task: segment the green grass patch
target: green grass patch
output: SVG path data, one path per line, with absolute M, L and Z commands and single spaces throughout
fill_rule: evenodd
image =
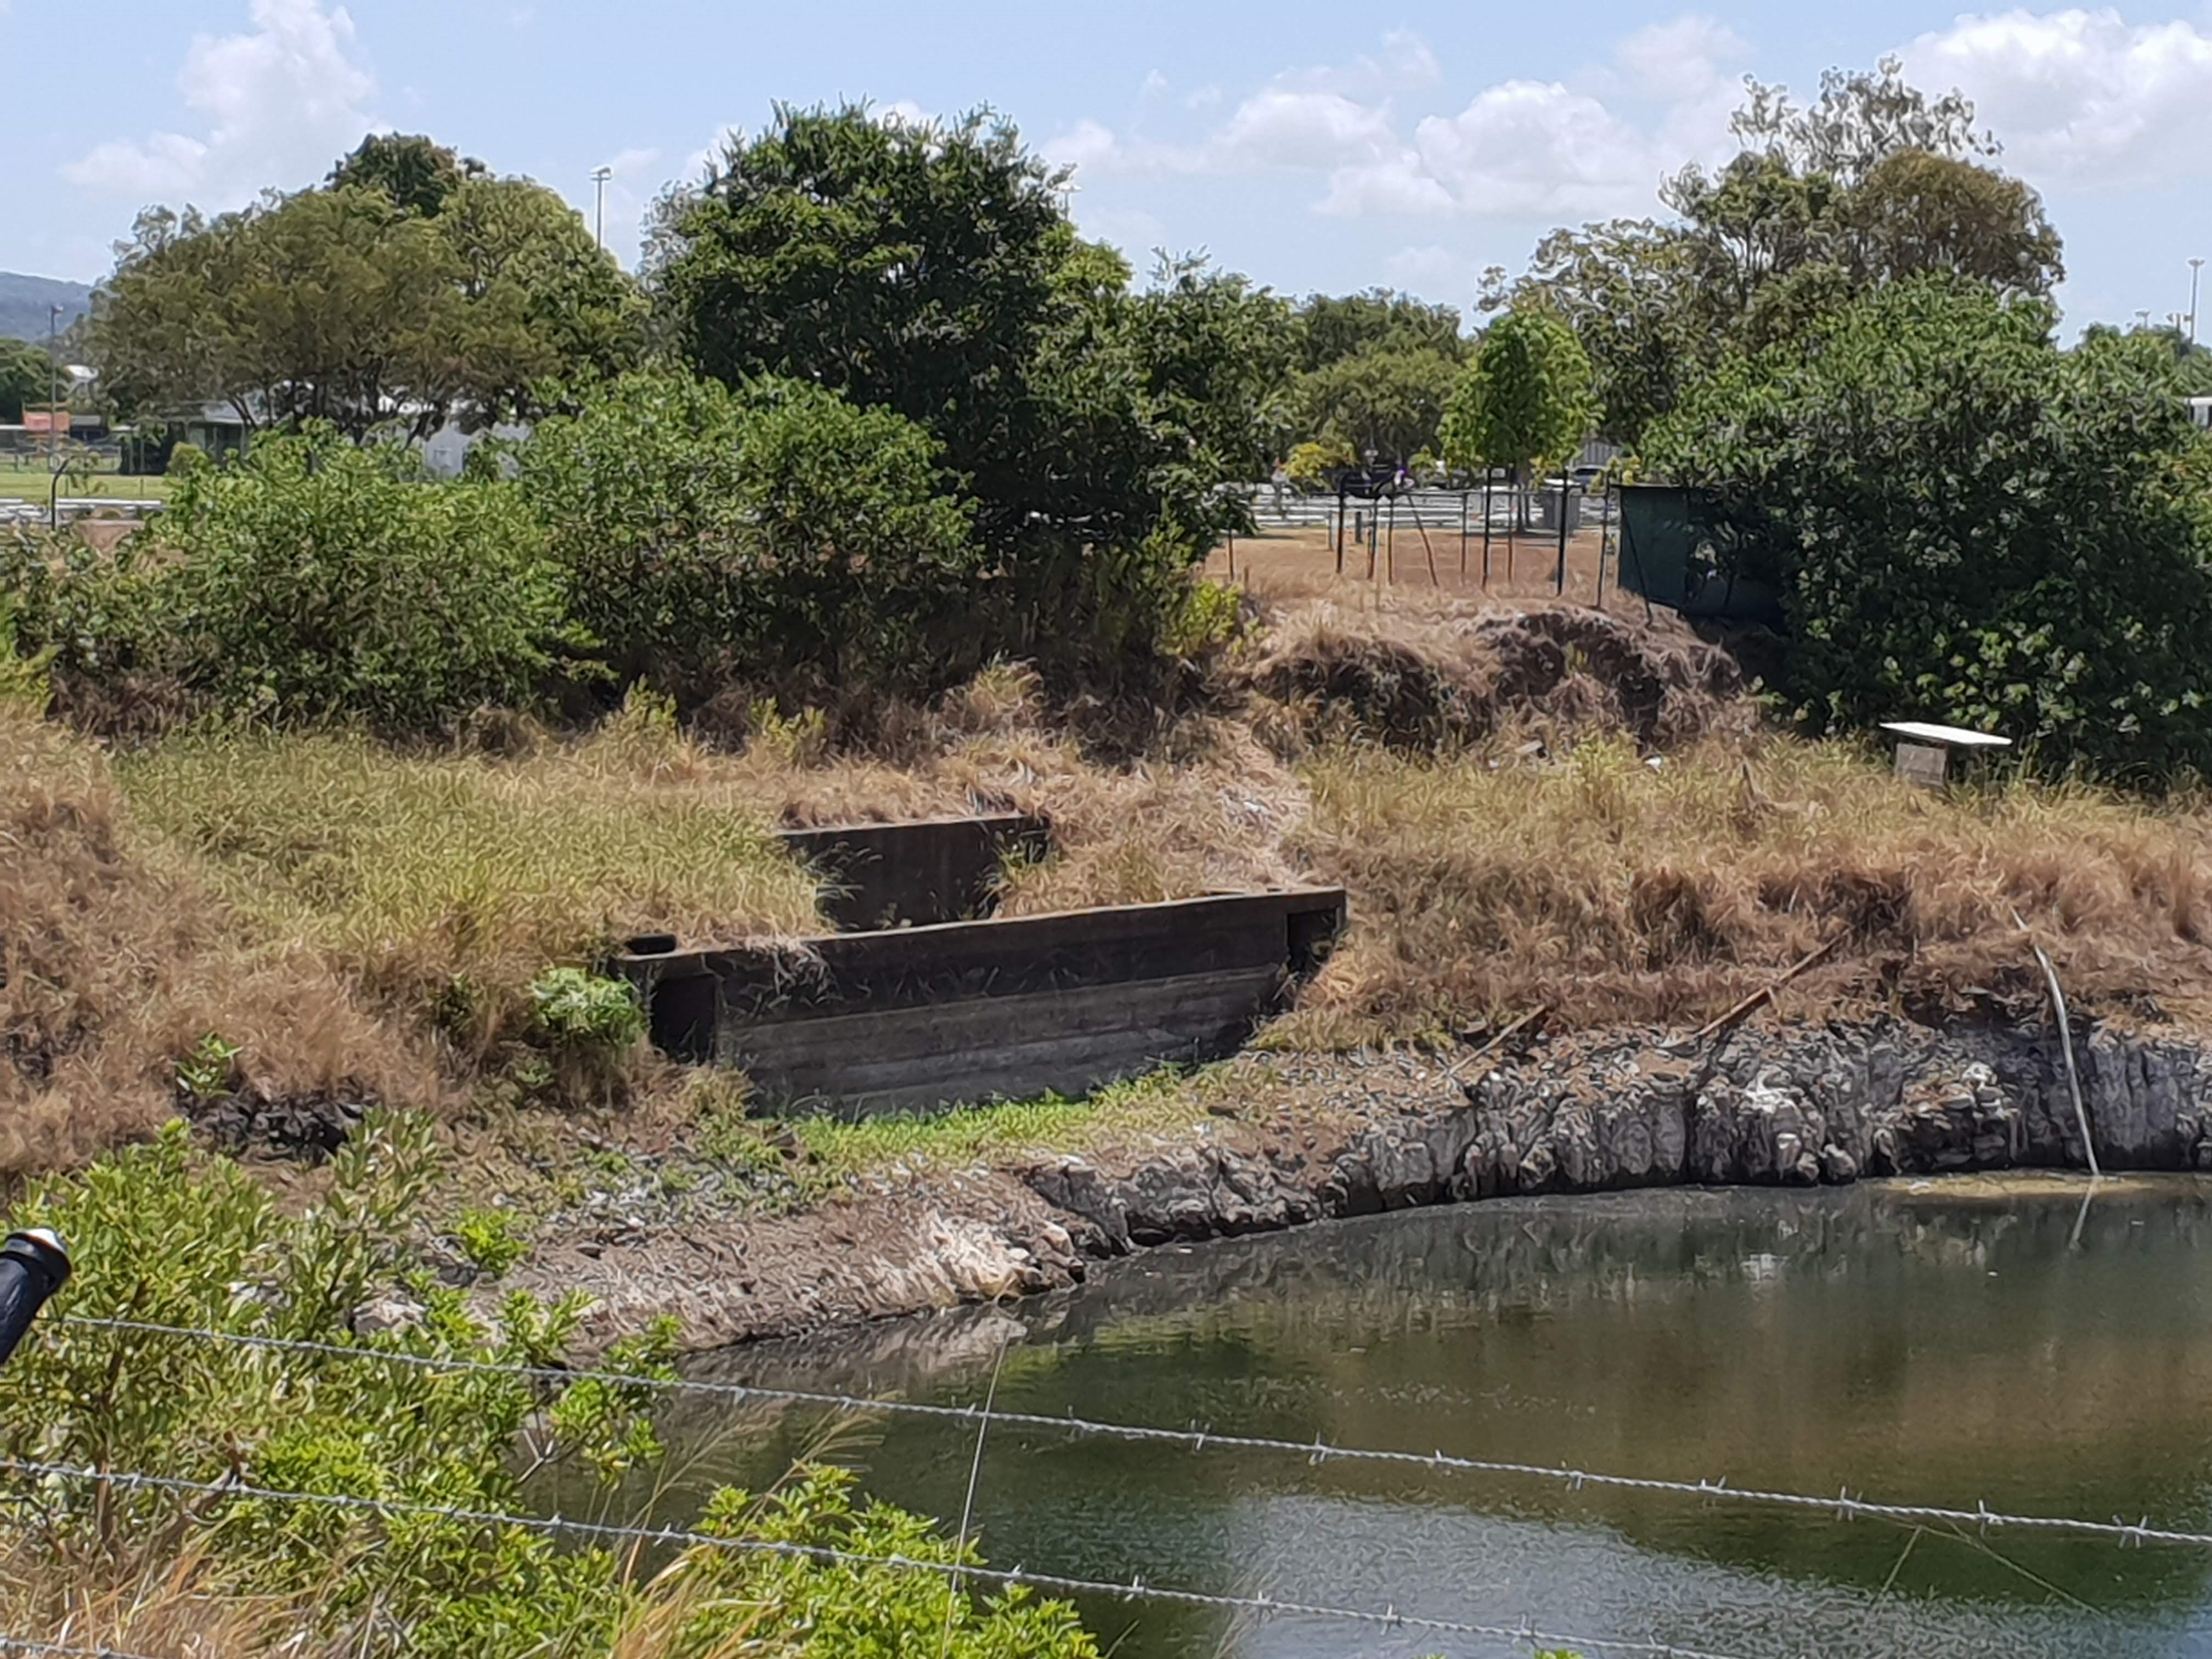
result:
M 784 1121 L 824 1176 L 836 1180 L 991 1164 L 1018 1154 L 1072 1153 L 1160 1137 L 1187 1135 L 1194 1121 L 1206 1116 L 1207 1101 L 1226 1092 L 1231 1066 L 1224 1064 L 1193 1072 L 1169 1067 L 1073 1097 L 1049 1094 L 1030 1100 L 987 1103 L 936 1114 L 890 1114 L 854 1121 L 807 1116 Z
M 171 483 L 166 477 L 125 476 L 110 471 L 97 471 L 88 475 L 64 472 L 58 493 L 65 499 L 108 499 L 120 501 L 167 501 Z M 52 474 L 42 459 L 26 463 L 15 458 L 0 459 L 0 497 L 19 497 L 46 502 L 52 487 Z
M 754 799 L 727 779 L 681 777 L 681 741 L 641 720 L 617 719 L 588 741 L 551 744 L 525 758 L 399 752 L 356 735 L 193 735 L 120 759 L 116 771 L 137 820 L 196 853 L 212 884 L 268 944 L 307 943 L 361 978 L 372 992 L 441 1012 L 448 1024 L 469 1024 L 472 1001 L 488 1000 L 513 1012 L 530 981 L 550 963 L 579 963 L 632 931 L 669 930 L 694 939 L 808 932 L 817 926 L 813 884 L 773 836 Z

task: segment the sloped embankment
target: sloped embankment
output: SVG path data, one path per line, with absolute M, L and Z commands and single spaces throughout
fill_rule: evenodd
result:
M 1867 1177 L 2081 1166 L 2081 1151 L 2053 1030 L 1990 1018 L 1936 1027 L 1886 1018 L 1850 1024 L 1774 1024 L 1699 1055 L 1647 1032 L 1585 1032 L 1498 1065 L 1465 1085 L 1444 1063 L 1410 1054 L 1297 1058 L 1270 1069 L 1237 1115 L 1208 1117 L 1184 1139 L 1112 1155 L 1048 1158 L 908 1180 L 800 1217 L 562 1243 L 526 1270 L 526 1284 L 587 1288 L 599 1301 L 589 1339 L 597 1345 L 672 1311 L 698 1348 L 1054 1288 L 1080 1279 L 1088 1262 L 1152 1246 L 1289 1228 L 1322 1219 L 1518 1194 L 1595 1192 L 1687 1184 L 1831 1185 Z M 2212 1169 L 2212 1048 L 2179 1036 L 2105 1024 L 2076 1031 L 2077 1056 L 2100 1158 L 2107 1170 Z

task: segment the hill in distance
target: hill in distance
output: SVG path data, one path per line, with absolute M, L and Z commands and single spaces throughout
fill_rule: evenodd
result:
M 64 330 L 88 309 L 92 289 L 87 284 L 0 270 L 0 334 L 41 343 L 46 338 L 50 322 L 50 307 L 59 303 L 64 308 L 58 325 Z

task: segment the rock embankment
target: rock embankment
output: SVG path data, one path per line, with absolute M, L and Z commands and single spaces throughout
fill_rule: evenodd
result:
M 1089 1158 L 1059 1157 L 916 1184 L 801 1216 L 591 1249 L 587 1259 L 542 1261 L 536 1271 L 593 1291 L 601 1304 L 593 1334 L 603 1340 L 673 1311 L 699 1346 L 1054 1287 L 1080 1279 L 1086 1262 L 1148 1246 L 1282 1229 L 1321 1219 L 1516 1194 L 1597 1192 L 1668 1185 L 1830 1185 L 1869 1176 L 2083 1166 L 2086 1162 L 2054 1029 L 1994 1021 L 1936 1027 L 1889 1020 L 1749 1028 L 1698 1054 L 1620 1032 L 1581 1034 L 1462 1078 L 1449 1065 L 1403 1056 L 1378 1060 L 1301 1058 L 1281 1066 L 1282 1114 L 1212 1121 L 1188 1143 Z M 2076 1060 L 2100 1164 L 2108 1170 L 2212 1170 L 2212 1045 L 2150 1030 L 2086 1025 L 2075 1033 Z
M 1248 1152 L 1212 1144 L 1159 1154 L 1114 1174 L 1083 1158 L 1053 1159 L 1024 1171 L 1030 1187 L 1078 1221 L 1077 1243 L 1089 1254 L 1297 1225 L 1313 1219 L 1516 1194 L 1594 1192 L 1673 1184 L 1835 1184 L 1869 1176 L 2086 1164 L 2055 1031 L 1993 1024 L 1936 1029 L 1892 1020 L 1846 1025 L 1776 1027 L 1741 1035 L 1720 1055 L 1698 1060 L 1615 1035 L 1589 1036 L 1496 1069 L 1458 1089 L 1438 1067 L 1438 1098 L 1356 1127 L 1324 1157 L 1273 1147 Z M 2099 1028 L 2077 1038 L 2077 1066 L 2100 1162 L 2108 1170 L 2212 1169 L 2212 1049 L 2198 1043 Z

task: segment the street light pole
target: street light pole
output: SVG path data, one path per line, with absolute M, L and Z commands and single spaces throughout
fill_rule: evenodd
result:
M 2198 285 L 2201 269 L 2205 262 L 2203 257 L 2191 257 L 2187 262 L 2191 271 L 2190 303 L 2188 316 L 2188 342 L 2193 346 L 2197 342 Z
M 595 185 L 595 240 L 599 248 L 604 249 L 604 194 L 605 184 L 611 176 L 611 167 L 602 165 L 594 169 L 591 175 Z
M 58 319 L 63 308 L 58 303 L 50 305 L 49 349 L 50 362 L 50 400 L 48 410 L 48 427 L 50 441 L 50 528 L 58 531 L 58 483 L 62 468 L 60 430 L 54 425 L 60 400 L 60 366 L 58 345 Z

